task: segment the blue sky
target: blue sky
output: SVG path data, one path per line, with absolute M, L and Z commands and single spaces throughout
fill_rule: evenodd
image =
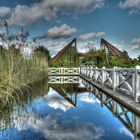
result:
M 54 54 L 62 48 L 68 42 L 76 36 L 78 40 L 78 47 L 79 51 L 85 51 L 89 45 L 93 45 L 99 48 L 100 42 L 101 37 L 103 37 L 111 43 L 117 46 L 119 49 L 128 51 L 131 57 L 137 57 L 140 53 L 140 31 L 139 27 L 140 23 L 140 0 L 78 0 L 33 0 L 0 0 L 0 12 L 1 22 L 6 19 L 10 27 L 11 32 L 19 32 L 20 28 L 23 27 L 30 32 L 30 40 L 33 36 L 38 37 L 38 42 L 45 43 L 46 47 L 48 47 L 52 54 Z

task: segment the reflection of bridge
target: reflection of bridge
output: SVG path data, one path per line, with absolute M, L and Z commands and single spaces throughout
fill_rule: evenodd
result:
M 55 84 L 50 84 L 50 87 L 56 91 L 58 93 L 66 100 L 71 104 L 71 105 L 76 106 L 76 93 L 73 99 L 73 96 L 68 96 L 68 94 L 66 90 L 61 86 L 63 85 Z M 73 90 L 73 92 L 74 92 L 74 91 Z
M 84 87 L 81 87 L 79 86 L 80 82 L 80 77 L 76 76 L 60 76 L 58 79 L 57 76 L 50 76 L 49 79 L 49 83 L 50 87 L 59 93 L 64 99 L 68 101 L 71 105 L 76 106 L 77 96 L 78 93 L 82 93 L 87 91 L 88 90 Z M 63 80 L 66 78 L 68 80 Z M 55 80 L 53 79 L 57 79 L 57 81 Z
M 91 84 L 88 82 L 84 80 L 82 82 L 88 90 L 92 93 L 101 101 L 101 105 L 104 106 L 106 106 L 121 123 L 132 133 L 137 140 L 140 140 L 140 117 L 133 112 L 132 112 L 127 108 L 123 105 L 112 98 L 99 90 Z
M 90 82 L 86 80 L 82 79 L 81 79 L 83 84 L 86 88 L 87 90 L 84 89 L 83 92 L 87 91 L 91 92 L 88 94 L 93 94 L 101 101 L 101 105 L 107 107 L 118 120 L 134 135 L 137 140 L 139 140 L 140 138 L 140 119 L 139 114 L 137 114 L 134 110 L 130 110 L 129 106 L 125 105 L 119 101 L 114 98 L 115 97 L 110 96 L 97 88 Z M 83 89 L 83 87 L 79 87 L 78 85 L 80 84 L 76 84 L 74 83 L 68 84 L 64 82 L 62 83 L 64 84 L 57 83 L 59 84 L 53 83 L 55 84 L 50 84 L 51 88 L 52 88 L 58 92 L 56 93 L 58 93 L 62 96 L 71 104 L 74 106 L 76 106 L 77 102 L 77 99 L 80 92 L 78 92 L 83 90 L 78 90 L 79 88 Z

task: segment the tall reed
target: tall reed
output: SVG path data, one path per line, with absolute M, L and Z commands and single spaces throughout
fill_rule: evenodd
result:
M 3 101 L 3 104 L 0 104 L 0 105 L 4 105 L 9 101 L 14 100 L 13 92 L 17 97 L 21 95 L 19 94 L 23 94 L 23 91 L 20 89 L 23 89 L 23 87 L 28 90 L 29 86 L 28 85 L 40 80 L 47 76 L 48 62 L 46 58 L 47 57 L 38 57 L 24 58 L 18 50 L 14 49 L 5 49 L 2 47 L 0 47 L 0 101 Z

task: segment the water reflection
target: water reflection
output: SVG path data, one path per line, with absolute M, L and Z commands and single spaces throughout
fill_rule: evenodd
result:
M 27 87 L 20 90 L 22 90 L 24 94 L 20 94 L 18 95 L 20 96 L 14 95 L 14 102 L 13 100 L 9 100 L 6 105 L 3 105 L 0 101 L 0 129 L 3 130 L 7 129 L 8 128 L 12 127 L 13 123 L 13 120 L 15 116 L 15 114 L 17 114 L 16 118 L 17 117 L 18 117 L 18 112 L 21 110 L 25 108 L 25 106 L 32 104 L 33 101 L 47 93 L 48 89 L 48 81 L 47 79 L 43 79 L 43 80 L 36 82 L 27 86 L 29 87 L 27 89 Z M 17 112 L 17 113 L 12 113 L 16 110 Z M 45 90 L 46 92 L 44 92 Z
M 88 91 L 89 91 L 95 95 L 101 102 L 101 106 L 106 106 L 121 123 L 132 133 L 133 133 L 134 136 L 137 140 L 137 138 L 140 139 L 140 119 L 138 115 L 132 112 L 125 107 L 102 92 L 96 88 L 94 87 L 89 83 L 83 80 L 82 79 L 82 83 L 87 87 Z M 127 136 L 128 135 L 131 135 L 126 131 L 124 128 L 119 131 L 123 132 L 122 131 L 125 133 L 127 132 Z
M 60 83 L 50 83 L 43 81 L 43 83 L 39 83 L 32 87 L 34 90 L 34 92 L 29 92 L 20 97 L 21 101 L 16 104 L 13 103 L 6 106 L 1 110 L 0 123 L 0 139 L 21 140 L 27 139 L 40 140 L 86 140 L 84 139 L 93 140 L 110 140 L 114 139 L 118 140 L 126 140 L 139 139 L 140 122 L 140 118 L 135 114 L 130 111 L 120 104 L 104 94 L 99 91 L 88 83 L 84 81 L 79 79 L 79 83 L 65 83 L 64 81 Z M 135 137 L 134 139 L 133 134 Z

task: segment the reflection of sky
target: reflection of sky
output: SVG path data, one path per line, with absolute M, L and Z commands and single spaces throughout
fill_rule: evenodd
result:
M 93 95 L 88 93 L 84 93 L 78 94 L 78 99 L 76 108 L 72 106 L 69 102 L 54 91 L 54 90 L 50 89 L 49 93 L 43 97 L 35 101 L 31 105 L 27 105 L 25 109 L 16 110 L 13 112 L 14 124 L 13 128 L 7 130 L 8 132 L 5 131 L 5 137 L 12 136 L 16 140 L 21 140 L 25 138 L 37 140 L 80 140 L 113 140 L 132 140 L 132 136 L 130 132 L 124 127 L 122 125 L 105 107 L 102 108 L 98 99 L 96 99 Z M 12 130 L 12 135 L 10 134 Z

